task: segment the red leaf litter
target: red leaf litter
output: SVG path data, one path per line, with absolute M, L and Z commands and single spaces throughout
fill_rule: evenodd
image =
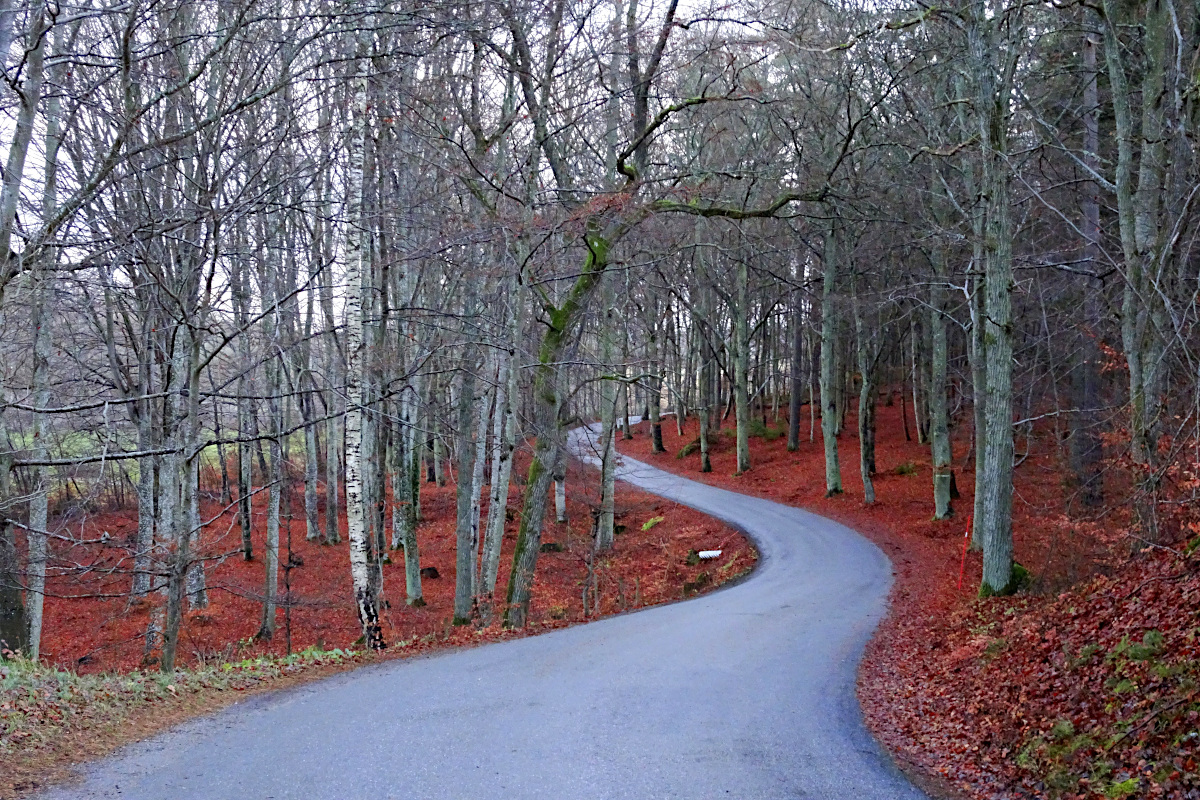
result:
M 931 458 L 928 447 L 906 440 L 900 405 L 878 408 L 876 504 L 864 507 L 853 414 L 846 421 L 839 447 L 845 494 L 826 499 L 820 424 L 810 440 L 807 413 L 802 421 L 799 451 L 786 452 L 785 420 L 767 426 L 767 436 L 751 437 L 752 469 L 738 476 L 732 427 L 711 438 L 712 473 L 701 474 L 698 447 L 682 449 L 698 439 L 697 422 L 689 420 L 681 437 L 672 418 L 663 419 L 665 454 L 652 454 L 647 422 L 635 427 L 635 439 L 618 443 L 622 452 L 699 481 L 803 507 L 843 522 L 872 539 L 892 560 L 895 577 L 889 614 L 870 643 L 860 669 L 859 694 L 867 726 L 915 781 L 935 796 L 962 798 L 1200 798 L 1200 569 L 1183 544 L 1130 558 L 1129 513 L 1119 508 L 1099 520 L 1079 521 L 1064 515 L 1066 466 L 1052 429 L 1018 442 L 1018 451 L 1030 451 L 1015 473 L 1014 531 L 1016 559 L 1034 575 L 1032 588 L 1014 597 L 979 600 L 980 554 L 968 553 L 962 590 L 958 589 L 964 531 L 971 508 L 973 483 L 968 441 L 955 441 L 955 469 L 960 496 L 953 519 L 933 522 Z
M 384 632 L 390 654 L 401 655 L 541 631 L 627 610 L 680 599 L 693 591 L 705 592 L 750 570 L 758 555 L 740 532 L 694 511 L 620 485 L 617 500 L 618 525 L 623 527 L 613 550 L 596 557 L 587 613 L 582 604 L 591 558 L 591 507 L 598 505 L 597 471 L 573 464 L 568 477 L 568 523 L 560 526 L 549 514 L 542 541 L 561 545 L 563 550 L 539 555 L 530 624 L 525 632 L 503 632 L 496 614 L 491 625 L 451 626 L 455 577 L 455 487 L 422 483 L 422 521 L 418 533 L 422 567 L 435 567 L 440 577 L 423 580 L 424 609 L 405 604 L 403 553 L 384 566 Z M 288 635 L 284 606 L 291 605 L 291 650 L 349 648 L 362 635 L 353 606 L 343 508 L 341 544 L 328 546 L 305 540 L 302 480 L 297 480 L 289 503 L 293 513 L 281 523 L 278 629 L 269 642 L 255 638 L 261 626 L 267 493 L 261 491 L 254 498 L 254 562 L 241 560 L 240 532 L 233 510 L 222 513 L 214 490 L 203 504 L 203 516 L 217 518 L 204 529 L 200 551 L 207 559 L 208 607 L 188 613 L 181 632 L 179 658 L 184 666 L 286 652 Z M 55 541 L 46 603 L 42 655 L 45 662 L 82 673 L 116 672 L 155 667 L 156 649 L 146 656 L 144 636 L 152 613 L 161 613 L 163 599 L 157 592 L 146 601 L 130 604 L 127 544 L 136 536 L 136 509 L 91 514 L 72 522 L 70 530 L 81 540 L 108 542 L 74 546 Z M 513 486 L 496 593 L 502 595 L 509 574 L 523 487 Z M 698 567 L 686 564 L 689 549 L 723 549 L 721 558 Z M 528 451 L 518 450 L 518 468 L 528 465 Z M 656 516 L 663 520 L 643 531 L 643 524 Z M 290 546 L 294 568 L 285 576 Z M 220 480 L 205 480 L 210 488 Z

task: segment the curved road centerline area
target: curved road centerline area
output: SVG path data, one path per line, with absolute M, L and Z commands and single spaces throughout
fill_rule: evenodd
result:
M 43 792 L 43 798 L 69 798 L 375 800 L 385 798 L 528 798 L 605 800 L 811 798 L 815 800 L 916 800 L 924 797 L 892 765 L 862 725 L 854 690 L 856 666 L 864 645 L 885 610 L 892 569 L 882 551 L 848 528 L 805 511 L 695 483 L 625 457 L 617 476 L 636 487 L 729 522 L 752 535 L 762 561 L 749 580 L 709 595 L 536 636 L 457 652 L 380 664 L 286 691 L 263 695 L 126 748 L 85 768 L 80 781 Z M 571 433 L 571 447 L 584 458 L 593 433 L 581 428 Z

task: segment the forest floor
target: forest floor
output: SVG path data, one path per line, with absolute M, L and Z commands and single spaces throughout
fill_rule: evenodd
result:
M 739 476 L 731 427 L 712 437 L 712 473 L 700 474 L 697 421 L 689 420 L 681 437 L 672 418 L 662 420 L 665 453 L 652 454 L 648 422 L 635 426 L 634 440 L 617 442 L 621 452 L 695 480 L 805 508 L 847 524 L 872 539 L 890 556 L 896 577 L 889 614 L 870 643 L 859 673 L 859 694 L 867 725 L 904 770 L 932 793 L 955 798 L 1200 798 L 1200 575 L 1194 546 L 1159 548 L 1130 557 L 1137 541 L 1127 533 L 1128 512 L 1118 508 L 1099 519 L 1081 520 L 1066 516 L 1066 473 L 1054 430 L 1018 440 L 1019 465 L 1015 475 L 1014 532 L 1016 559 L 1033 573 L 1032 585 L 1014 597 L 978 600 L 981 556 L 968 552 L 960 588 L 964 534 L 972 502 L 973 472 L 963 466 L 970 442 L 956 441 L 957 515 L 948 521 L 932 521 L 932 472 L 929 448 L 907 440 L 900 404 L 879 407 L 875 505 L 864 506 L 854 416 L 849 415 L 839 448 L 845 494 L 825 498 L 823 447 L 819 427 L 810 440 L 806 406 L 799 451 L 786 452 L 785 423 L 755 425 L 758 435 L 751 438 L 752 468 Z
M 129 604 L 127 575 L 116 576 L 127 550 L 120 546 L 137 531 L 134 510 L 102 512 L 76 522 L 72 530 L 82 539 L 108 541 L 56 551 L 62 575 L 49 581 L 41 665 L 0 659 L 0 797 L 17 796 L 64 775 L 71 764 L 101 755 L 189 718 L 237 702 L 251 692 L 276 690 L 381 658 L 404 657 L 533 634 L 713 590 L 752 569 L 758 555 L 743 534 L 695 511 L 621 485 L 617 497 L 618 532 L 614 549 L 591 562 L 591 509 L 598 504 L 596 471 L 575 463 L 568 476 L 568 524 L 557 524 L 549 515 L 536 575 L 529 626 L 519 631 L 504 630 L 499 623 L 451 626 L 455 576 L 455 487 L 422 484 L 421 564 L 436 569 L 439 577 L 422 581 L 426 606 L 415 610 L 404 603 L 403 551 L 384 570 L 385 604 L 382 617 L 388 649 L 378 656 L 353 650 L 361 633 L 352 604 L 347 542 L 331 546 L 305 541 L 304 519 L 294 516 L 281 524 L 280 562 L 295 564 L 286 576 L 281 568 L 278 630 L 271 640 L 260 639 L 263 562 L 241 560 L 237 520 L 211 497 L 204 512 L 217 517 L 205 530 L 202 551 L 212 556 L 207 573 L 209 607 L 188 613 L 181 635 L 180 657 L 186 667 L 167 677 L 155 670 L 155 653 L 145 654 L 144 635 L 157 603 Z M 506 585 L 519 515 L 521 490 L 513 487 L 497 591 Z M 686 564 L 692 549 L 723 549 L 719 570 Z M 266 494 L 255 499 L 254 548 L 259 555 L 264 547 Z M 707 584 L 694 581 L 702 569 L 723 577 Z M 590 583 L 594 588 L 585 611 L 583 589 Z M 301 486 L 290 507 L 302 510 Z M 85 565 L 84 578 L 67 564 Z

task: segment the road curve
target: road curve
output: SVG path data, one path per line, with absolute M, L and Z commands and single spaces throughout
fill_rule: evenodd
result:
M 132 746 L 86 768 L 79 781 L 53 788 L 43 798 L 184 798 L 191 800 L 446 798 L 580 799 L 809 798 L 816 800 L 915 800 L 926 797 L 903 778 L 863 727 L 854 691 L 856 665 L 866 641 L 885 609 L 892 574 L 887 558 L 868 541 L 842 525 L 800 510 L 696 483 L 626 458 L 618 477 L 642 489 L 697 509 L 746 530 L 758 544 L 762 561 L 751 579 L 709 595 L 533 637 L 440 655 L 374 665 L 299 688 L 257 697 Z M 591 438 L 586 428 L 572 432 L 571 446 L 584 457 Z

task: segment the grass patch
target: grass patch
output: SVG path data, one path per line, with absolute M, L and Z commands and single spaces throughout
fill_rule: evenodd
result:
M 0 660 L 0 755 L 34 751 L 73 731 L 91 730 L 119 724 L 138 708 L 208 691 L 243 691 L 312 666 L 338 664 L 359 658 L 358 652 L 339 649 L 327 651 L 310 648 L 288 656 L 260 657 L 211 665 L 171 674 L 137 671 L 126 674 L 79 675 L 17 657 Z
M 1140 779 L 1135 777 L 1116 783 L 1112 784 L 1104 790 L 1105 797 L 1120 800 L 1136 794 L 1140 787 Z

